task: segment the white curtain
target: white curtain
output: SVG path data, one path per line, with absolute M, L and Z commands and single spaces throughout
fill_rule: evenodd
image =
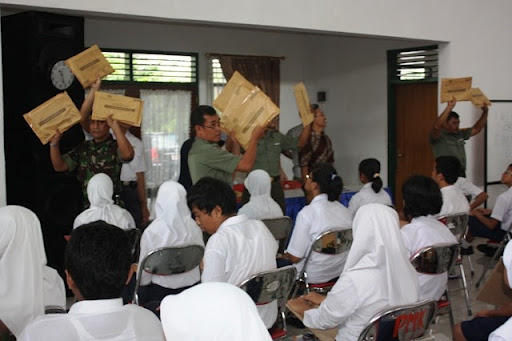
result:
M 148 169 L 145 175 L 148 200 L 152 217 L 154 216 L 154 200 L 159 187 L 162 183 L 168 180 L 177 180 L 179 175 L 180 165 L 180 149 L 182 144 L 188 138 L 190 111 L 191 113 L 191 99 L 192 93 L 188 91 L 158 90 L 144 90 L 140 89 L 140 97 L 144 102 L 143 120 L 141 130 L 142 139 L 145 150 L 146 161 Z

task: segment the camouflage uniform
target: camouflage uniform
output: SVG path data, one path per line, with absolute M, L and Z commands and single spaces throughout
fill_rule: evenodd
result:
M 104 173 L 110 176 L 114 185 L 114 198 L 121 194 L 122 188 L 120 177 L 121 168 L 123 162 L 118 151 L 118 145 L 116 140 L 109 134 L 108 138 L 104 142 L 97 143 L 93 140 L 84 141 L 68 153 L 63 155 L 63 159 L 68 166 L 70 171 L 75 171 L 78 179 L 82 185 L 84 200 L 84 208 L 88 207 L 89 203 L 87 199 L 87 188 L 88 182 L 92 176 L 98 173 Z

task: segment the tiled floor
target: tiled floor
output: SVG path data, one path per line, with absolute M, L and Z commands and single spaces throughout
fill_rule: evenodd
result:
M 485 266 L 490 259 L 476 249 L 477 245 L 486 242 L 482 239 L 476 238 L 472 243 L 475 253 L 471 257 L 475 271 L 474 277 L 471 277 L 469 265 L 466 258 L 464 260 L 464 267 L 469 291 L 469 295 L 471 303 L 471 309 L 473 314 L 484 309 L 492 309 L 494 307 L 485 303 L 474 300 L 479 290 L 475 286 Z M 460 279 L 449 280 L 448 286 L 451 292 L 451 298 L 455 322 L 456 323 L 469 319 L 463 292 L 462 290 L 455 291 L 453 290 L 462 286 Z M 426 336 L 422 339 L 448 340 L 452 340 L 448 314 L 438 318 L 437 322 L 432 325 L 432 336 Z M 304 340 L 299 336 L 309 332 L 307 328 L 303 329 L 299 329 L 289 325 L 288 330 L 288 340 Z M 487 273 L 486 277 L 492 272 L 492 268 Z M 484 285 L 481 283 L 480 288 Z

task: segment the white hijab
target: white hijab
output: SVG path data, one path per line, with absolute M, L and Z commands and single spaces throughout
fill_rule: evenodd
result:
M 359 209 L 353 221 L 353 242 L 347 258 L 344 270 L 342 275 L 363 276 L 365 272 L 374 271 L 379 273 L 378 277 L 383 279 L 382 284 L 387 286 L 388 297 L 390 306 L 397 306 L 417 302 L 419 297 L 419 286 L 416 272 L 409 260 L 408 253 L 403 243 L 399 228 L 398 215 L 394 210 L 387 206 L 380 204 L 368 204 Z M 378 285 L 382 283 L 374 283 Z
M 489 337 L 489 341 L 512 341 L 512 318 L 511 318 L 492 333 Z M 503 262 L 505 266 L 507 278 L 510 286 L 512 289 L 512 242 L 509 242 L 506 246 L 504 251 L 503 258 Z
M 238 214 L 246 214 L 249 219 L 254 219 L 258 220 L 281 217 L 283 216 L 283 212 L 280 206 L 272 198 L 270 194 L 271 192 L 271 179 L 269 175 L 266 171 L 258 169 L 250 172 L 244 182 L 244 184 L 251 196 L 249 202 L 247 203 L 239 209 Z
M 5 206 L 0 209 L 0 319 L 16 337 L 20 335 L 25 326 L 38 316 L 44 314 L 45 305 L 57 305 L 65 308 L 65 300 L 64 283 L 55 270 L 46 266 L 46 259 L 40 223 L 36 215 L 26 208 L 19 206 Z
M 87 187 L 87 193 L 90 204 L 90 208 L 84 211 L 76 217 L 72 228 L 77 228 L 78 226 L 99 220 L 103 220 L 108 223 L 124 230 L 132 229 L 136 227 L 134 220 L 130 213 L 126 210 L 114 204 L 112 197 L 113 195 L 113 183 L 111 178 L 107 175 L 103 173 L 97 173 L 89 181 Z
M 244 291 L 234 285 L 218 282 L 211 282 L 197 285 L 177 295 L 169 295 L 161 302 L 161 320 L 166 340 L 197 341 L 226 341 L 231 340 L 260 341 L 271 340 L 270 335 L 260 317 L 253 301 Z

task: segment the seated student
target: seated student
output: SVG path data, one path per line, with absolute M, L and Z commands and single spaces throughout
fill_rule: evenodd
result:
M 88 199 L 90 203 L 90 207 L 77 216 L 74 221 L 73 228 L 77 228 L 78 226 L 99 220 L 102 220 L 110 224 L 118 227 L 124 230 L 127 230 L 136 228 L 135 222 L 131 214 L 126 210 L 115 204 L 112 198 L 113 194 L 113 181 L 109 176 L 103 173 L 98 173 L 91 178 L 87 186 L 87 191 Z
M 450 243 L 457 243 L 457 239 L 448 228 L 434 217 L 440 210 L 442 205 L 442 196 L 438 186 L 434 180 L 424 176 L 419 175 L 410 177 L 402 186 L 402 192 L 404 203 L 404 214 L 409 224 L 402 227 L 400 231 L 406 248 L 410 257 L 423 248 L 431 245 Z M 439 300 L 445 291 L 448 278 L 448 272 L 436 275 L 428 274 L 422 274 L 418 273 L 418 278 L 420 286 L 420 300 L 431 299 Z
M 359 209 L 354 219 L 353 226 L 353 242 L 342 274 L 330 292 L 325 296 L 315 293 L 311 293 L 287 302 L 297 313 L 304 313 L 304 323 L 308 328 L 327 329 L 339 327 L 336 337 L 336 341 L 350 341 L 357 340 L 364 327 L 375 314 L 385 308 L 400 305 L 412 304 L 418 301 L 419 292 L 417 275 L 407 256 L 407 252 L 400 237 L 398 215 L 392 208 L 379 204 L 368 204 Z M 313 309 L 312 304 L 320 304 L 318 308 Z
M 488 194 L 478 187 L 474 185 L 471 181 L 463 177 L 459 176 L 456 181 L 454 185 L 456 187 L 470 200 L 470 210 L 476 209 L 478 207 L 486 201 L 488 197 Z
M 46 265 L 46 257 L 40 223 L 36 215 L 26 208 L 19 206 L 5 206 L 0 209 L 0 338 L 11 333 L 18 338 L 27 324 L 40 315 L 44 315 L 46 306 L 55 306 L 65 309 L 66 305 L 64 282 L 55 270 Z
M 483 310 L 477 313 L 473 319 L 468 321 L 464 321 L 454 326 L 454 334 L 453 336 L 455 341 L 504 341 L 509 340 L 512 333 L 512 319 L 509 318 L 512 316 L 512 303 L 509 303 L 494 310 Z M 506 285 L 510 287 L 512 282 L 512 243 L 508 243 L 505 249 L 503 257 L 503 262 L 505 266 L 504 280 Z
M 155 207 L 156 219 L 145 229 L 142 235 L 140 243 L 140 254 L 139 263 L 140 265 L 148 253 L 156 249 L 164 247 L 173 247 L 193 245 L 197 245 L 204 246 L 202 234 L 200 229 L 191 217 L 191 213 L 187 205 L 186 198 L 186 191 L 182 185 L 173 181 L 166 181 L 160 187 L 156 198 Z M 185 273 L 166 276 L 156 276 L 142 271 L 141 285 L 139 293 L 140 304 L 151 301 L 160 301 L 166 296 L 170 294 L 177 294 L 200 281 L 200 274 L 199 267 Z
M 202 283 L 178 295 L 167 296 L 161 303 L 161 320 L 166 339 L 171 340 L 218 341 L 238 340 L 251 341 L 270 341 L 271 337 L 260 317 L 253 301 L 244 291 L 233 285 L 225 283 Z
M 350 229 L 352 224 L 352 216 L 349 210 L 338 201 L 343 187 L 343 181 L 331 164 L 320 163 L 313 166 L 311 171 L 306 177 L 304 188 L 307 194 L 313 198 L 310 204 L 306 206 L 298 213 L 295 225 L 284 258 L 289 259 L 300 271 L 304 264 L 304 260 L 313 241 L 322 233 L 331 230 Z M 313 283 L 322 283 L 334 280 L 341 274 L 346 260 L 348 252 L 337 255 L 329 255 L 313 253 L 309 260 L 307 268 L 308 282 Z
M 187 200 L 196 221 L 203 231 L 211 234 L 206 246 L 203 261 L 203 270 L 201 278 L 202 282 L 226 282 L 238 286 L 252 275 L 264 271 L 276 269 L 276 261 L 277 245 L 274 238 L 268 229 L 261 221 L 248 219 L 244 214 L 236 216 L 236 196 L 231 187 L 223 181 L 208 177 L 204 177 L 190 188 L 187 195 Z M 257 307 L 266 327 L 271 328 L 277 318 L 277 302 L 266 304 Z
M 160 341 L 164 340 L 163 332 L 158 318 L 151 312 L 141 307 L 134 305 L 123 305 L 121 297 L 121 291 L 131 274 L 131 246 L 128 241 L 127 235 L 120 229 L 103 221 L 98 221 L 89 224 L 83 225 L 73 231 L 65 252 L 66 274 L 66 281 L 78 300 L 70 309 L 68 314 L 52 314 L 41 316 L 32 322 L 24 331 L 19 340 L 23 341 L 40 340 L 156 340 Z
M 503 238 L 505 234 L 512 222 L 512 165 L 511 163 L 502 174 L 501 183 L 505 184 L 508 188 L 508 190 L 497 197 L 494 206 L 492 210 L 480 208 L 471 211 L 471 215 L 469 218 L 469 230 L 472 237 L 477 236 L 487 238 L 493 241 L 500 242 Z M 478 249 L 492 256 L 496 248 L 489 247 L 486 245 L 479 245 Z
M 455 187 L 454 185 L 460 173 L 460 162 L 455 156 L 441 156 L 436 159 L 432 173 L 432 177 L 440 187 L 443 199 L 443 203 L 440 211 L 438 217 L 459 213 L 469 213 L 469 205 L 467 200 L 460 190 Z
M 369 158 L 360 162 L 359 167 L 359 179 L 364 185 L 361 190 L 350 199 L 348 208 L 352 213 L 353 217 L 359 208 L 364 205 L 371 203 L 380 203 L 388 206 L 392 206 L 391 198 L 387 192 L 382 189 L 383 183 L 379 173 L 380 173 L 380 162 L 373 158 Z
M 248 191 L 250 195 L 249 201 L 239 209 L 238 214 L 246 214 L 249 219 L 254 219 L 258 220 L 272 218 L 283 217 L 283 211 L 276 201 L 270 196 L 271 188 L 271 179 L 269 175 L 266 171 L 259 169 L 251 171 L 244 182 L 245 187 Z

